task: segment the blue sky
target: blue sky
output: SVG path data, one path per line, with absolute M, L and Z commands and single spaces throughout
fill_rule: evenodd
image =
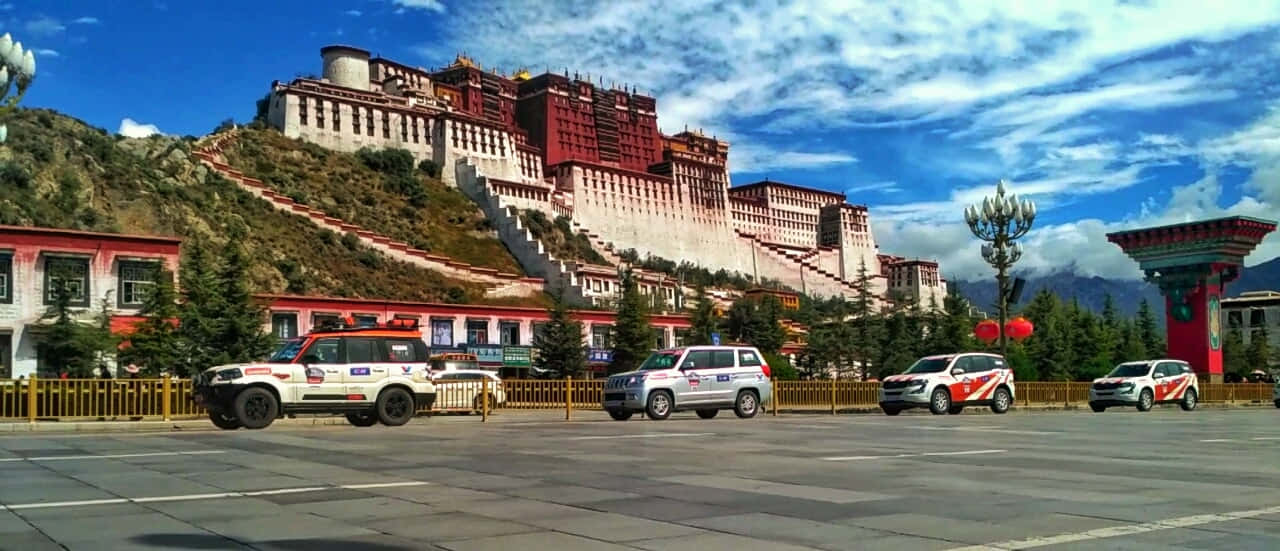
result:
M 734 184 L 768 178 L 848 193 L 851 202 L 870 205 L 875 234 L 883 252 L 938 259 L 950 278 L 989 276 L 962 221 L 962 207 L 991 192 L 997 179 L 1039 204 L 1041 213 L 1020 267 L 1040 272 L 1069 269 L 1088 275 L 1136 277 L 1136 268 L 1102 236 L 1117 229 L 1230 214 L 1280 216 L 1280 2 L 1223 2 L 1204 10 L 1194 2 L 898 2 L 708 1 L 603 3 L 377 0 L 258 2 L 8 2 L 0 0 L 3 29 L 37 52 L 38 78 L 24 104 L 54 108 L 115 132 L 203 134 L 227 116 L 246 121 L 272 81 L 320 71 L 318 48 L 331 43 L 350 43 L 408 64 L 440 67 L 464 50 L 487 67 L 565 70 L 634 86 L 659 98 L 659 124 L 670 133 L 688 125 L 729 140 Z M 1250 264 L 1280 255 L 1280 236 L 1272 236 L 1250 260 Z

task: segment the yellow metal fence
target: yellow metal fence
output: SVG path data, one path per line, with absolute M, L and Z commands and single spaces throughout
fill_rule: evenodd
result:
M 34 379 L 0 381 L 0 421 L 49 419 L 78 420 L 171 419 L 202 416 L 206 413 L 191 401 L 191 382 L 186 379 Z M 604 380 L 508 379 L 496 384 L 475 380 L 437 382 L 437 400 L 432 410 L 437 412 L 480 411 L 488 395 L 488 410 L 563 410 L 567 416 L 574 410 L 600 410 Z M 774 402 L 766 405 L 772 410 L 785 412 L 830 411 L 875 407 L 878 401 L 879 383 L 841 380 L 809 380 L 805 381 L 775 381 Z M 1016 405 L 1082 405 L 1087 402 L 1089 382 L 1023 382 L 1016 384 Z M 1200 402 L 1269 402 L 1273 399 L 1272 385 L 1263 383 L 1225 384 L 1200 383 Z

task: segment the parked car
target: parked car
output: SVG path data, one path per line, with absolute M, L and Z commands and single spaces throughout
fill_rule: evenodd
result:
M 1012 405 L 1015 397 L 1013 371 L 1001 355 L 986 353 L 961 353 L 959 354 L 928 356 L 918 360 L 902 374 L 886 377 L 881 384 L 880 405 L 886 415 L 897 415 L 903 410 L 927 406 L 934 415 L 961 413 L 966 406 L 985 405 L 998 414 L 1006 413 Z
M 494 408 L 505 402 L 505 390 L 501 380 L 497 374 L 491 371 L 454 369 L 433 374 L 433 381 L 436 385 L 438 398 L 435 405 L 442 409 L 458 409 L 481 410 L 483 400 L 484 380 L 488 379 L 489 407 Z
M 260 429 L 269 425 L 280 416 L 299 413 L 343 413 L 353 425 L 365 427 L 380 423 L 391 426 L 405 425 L 418 410 L 431 407 L 437 394 L 428 371 L 428 350 L 415 323 L 396 323 L 378 327 L 351 327 L 350 323 L 337 328 L 314 331 L 303 337 L 289 341 L 265 362 L 214 366 L 193 377 L 193 400 L 208 410 L 212 422 L 221 429 L 232 430 L 239 428 Z
M 1105 377 L 1094 380 L 1090 388 L 1089 405 L 1094 412 L 1102 412 L 1112 406 L 1135 406 L 1140 411 L 1149 411 L 1155 404 L 1168 403 L 1178 403 L 1183 410 L 1190 411 L 1196 407 L 1198 400 L 1198 380 L 1190 365 L 1183 361 L 1168 359 L 1159 359 L 1120 363 Z
M 732 409 L 739 418 L 751 418 L 757 414 L 762 404 L 772 399 L 771 371 L 763 356 L 754 346 L 729 346 L 696 346 L 663 350 L 651 354 L 638 370 L 610 376 L 604 386 L 603 407 L 616 421 L 628 420 L 635 412 L 643 412 L 652 420 L 666 420 L 672 412 L 694 410 L 703 419 L 713 419 L 721 409 Z

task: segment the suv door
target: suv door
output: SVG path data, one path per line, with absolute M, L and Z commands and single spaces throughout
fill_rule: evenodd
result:
M 426 370 L 429 366 L 428 351 L 425 344 L 421 339 L 413 338 L 385 338 L 384 343 L 384 351 L 388 365 L 388 376 L 412 377 L 413 373 Z
M 955 359 L 947 373 L 956 380 L 948 385 L 951 396 L 951 400 L 953 404 L 966 401 L 969 395 L 976 390 L 978 386 L 974 381 L 973 373 L 978 371 L 982 368 L 974 363 L 974 356 L 961 356 Z
M 712 361 L 712 350 L 693 350 L 687 352 L 680 365 L 680 379 L 674 384 L 676 395 L 676 403 L 681 405 L 701 403 L 709 400 L 712 393 L 711 384 L 713 377 L 705 374 L 710 372 Z
M 737 363 L 737 349 L 728 348 L 723 350 L 717 349 L 712 351 L 711 371 L 706 374 L 711 378 L 709 382 L 712 393 L 707 397 L 713 401 L 731 404 L 736 397 L 735 376 L 738 370 Z
M 1166 400 L 1168 394 L 1172 391 L 1170 371 L 1168 368 L 1170 362 L 1158 362 L 1154 368 L 1151 375 L 1154 381 L 1153 397 L 1154 401 L 1158 402 Z
M 342 372 L 345 392 L 349 399 L 373 401 L 376 397 L 381 383 L 387 376 L 388 368 L 392 366 L 383 360 L 387 354 L 382 348 L 382 339 L 375 337 L 366 337 L 353 336 L 344 338 L 347 360 L 347 364 Z M 353 398 L 360 395 L 362 398 Z
M 304 376 L 293 385 L 294 401 L 310 404 L 339 403 L 345 401 L 344 383 L 341 368 L 345 362 L 345 348 L 341 339 L 332 337 L 315 339 L 301 353 L 299 362 Z

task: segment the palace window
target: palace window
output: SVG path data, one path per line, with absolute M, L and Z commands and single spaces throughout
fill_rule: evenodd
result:
M 159 263 L 154 261 L 119 261 L 118 306 L 122 308 L 137 308 L 142 306 L 148 294 L 154 289 L 159 273 Z
M 466 324 L 467 342 L 471 344 L 488 344 L 488 322 L 484 320 L 468 320 Z
M 406 117 L 402 116 L 400 117 L 401 141 L 406 143 L 408 140 L 408 134 L 407 121 Z
M 332 128 L 336 131 L 340 132 L 340 115 L 339 106 L 337 103 L 333 103 L 332 112 Z
M 60 292 L 66 293 L 70 306 L 77 307 L 89 307 L 89 258 L 53 257 L 45 257 L 44 283 L 45 291 L 44 305 L 55 305 Z
M 1261 309 L 1250 309 L 1250 321 L 1249 326 L 1258 328 L 1265 327 L 1266 323 L 1265 324 L 1266 319 L 1265 310 Z
M 303 97 L 299 97 L 299 109 L 300 125 L 306 126 L 308 123 L 307 98 Z
M 375 123 L 374 118 L 374 112 L 370 109 L 366 117 L 366 127 L 367 135 L 371 137 L 374 136 L 374 127 Z
M 519 345 L 519 322 L 512 322 L 504 321 L 499 323 L 499 328 L 500 344 L 505 345 Z
M 0 255 L 0 303 L 9 304 L 13 303 L 13 282 L 12 253 L 4 253 Z
M 382 117 L 383 131 L 383 139 L 390 139 L 390 124 L 389 113 L 384 112 Z
M 275 338 L 279 340 L 284 340 L 298 337 L 298 320 L 297 313 L 285 313 L 277 312 L 271 314 L 271 321 L 272 333 Z
M 323 129 L 324 127 L 324 112 L 322 102 L 318 101 L 315 109 L 316 111 L 316 127 Z
M 361 108 L 357 106 L 358 107 L 353 107 L 352 116 L 352 129 L 353 133 L 358 135 L 361 130 L 360 119 L 360 114 Z
M 593 325 L 591 329 L 591 336 L 590 347 L 605 349 L 612 348 L 613 343 L 612 336 L 612 326 L 606 325 Z

